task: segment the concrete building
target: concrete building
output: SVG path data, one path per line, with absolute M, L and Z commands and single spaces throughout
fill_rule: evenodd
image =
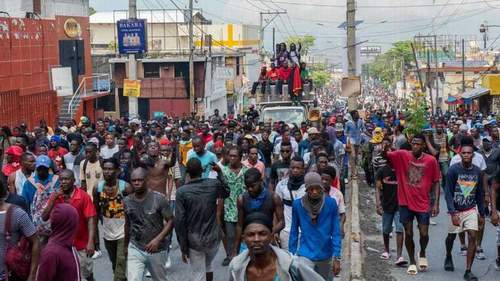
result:
M 258 26 L 227 24 L 213 24 L 198 11 L 194 15 L 195 75 L 195 96 L 198 114 L 211 115 L 216 107 L 222 113 L 238 111 L 244 88 L 248 76 L 258 76 L 259 63 L 258 50 L 259 43 Z M 137 75 L 141 82 L 141 95 L 139 99 L 139 115 L 143 118 L 149 118 L 163 114 L 181 116 L 189 114 L 189 68 L 188 23 L 186 11 L 174 10 L 138 10 L 138 18 L 146 19 L 147 23 L 148 52 L 138 58 L 138 68 Z M 114 105 L 121 115 L 128 115 L 128 98 L 123 96 L 123 81 L 126 77 L 128 64 L 126 56 L 117 55 L 117 37 L 116 22 L 121 19 L 125 19 L 129 16 L 126 11 L 114 11 L 110 12 L 98 12 L 90 17 L 90 24 L 94 70 L 110 68 L 115 86 L 115 100 L 108 103 Z
M 86 114 L 93 119 L 95 117 L 93 104 L 95 97 L 89 85 L 89 92 L 80 92 L 77 98 L 73 98 L 74 92 L 83 81 L 91 84 L 92 71 L 88 10 L 89 0 L 33 0 L 29 1 L 9 0 L 2 0 L 0 6 L 0 28 L 0 101 L 0 124 L 17 125 L 24 120 L 31 127 L 37 125 L 40 119 L 44 119 L 53 126 L 61 117 L 68 118 L 77 118 L 81 115 Z M 68 75 L 63 77 L 54 76 L 54 68 L 66 67 Z M 54 90 L 60 81 L 69 85 L 64 97 L 60 91 Z M 72 99 L 72 113 L 68 114 L 68 105 Z

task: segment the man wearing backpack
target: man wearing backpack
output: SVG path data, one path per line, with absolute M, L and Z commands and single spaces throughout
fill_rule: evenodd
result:
M 123 201 L 124 197 L 133 192 L 131 185 L 124 181 L 117 178 L 120 170 L 117 160 L 113 158 L 103 160 L 102 166 L 104 181 L 99 181 L 93 192 L 93 200 L 97 215 L 101 222 L 103 228 L 101 228 L 105 246 L 112 264 L 114 276 L 113 281 L 121 281 L 126 280 L 126 261 L 124 255 L 124 231 L 125 217 Z
M 93 188 L 101 181 L 103 176 L 103 172 L 101 166 L 101 162 L 98 156 L 98 149 L 96 143 L 88 142 L 85 147 L 85 159 L 81 162 L 80 167 L 80 171 L 81 189 L 87 192 L 91 199 L 93 199 Z M 100 257 L 101 255 L 99 239 L 94 239 L 95 243 L 95 253 L 93 257 L 95 259 Z M 99 237 L 98 228 L 96 228 L 96 237 Z

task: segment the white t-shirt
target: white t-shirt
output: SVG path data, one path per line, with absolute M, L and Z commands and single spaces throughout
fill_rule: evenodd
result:
M 105 145 L 101 147 L 100 152 L 100 157 L 103 159 L 108 159 L 113 157 L 113 155 L 119 151 L 119 149 L 118 145 L 116 145 L 112 148 L 110 148 L 106 145 Z
M 479 153 L 478 152 L 474 152 L 474 155 L 472 160 L 472 164 L 478 167 L 482 171 L 486 170 L 487 167 L 486 164 L 484 157 Z M 461 162 L 461 158 L 460 154 L 457 154 L 451 159 L 449 167 L 450 166 L 451 167 L 453 165 Z
M 306 194 L 306 189 L 304 184 L 297 190 L 291 192 L 293 196 L 293 200 L 290 195 L 290 192 L 288 188 L 288 177 L 281 180 L 277 185 L 275 191 L 278 196 L 283 200 L 291 201 L 302 198 Z M 285 204 L 284 207 L 284 211 L 285 227 L 283 231 L 290 232 L 292 219 L 292 207 Z
M 344 214 L 345 212 L 345 205 L 344 198 L 342 192 L 338 189 L 334 187 L 330 187 L 330 189 L 329 196 L 334 199 L 335 199 L 338 207 L 338 210 L 339 214 Z

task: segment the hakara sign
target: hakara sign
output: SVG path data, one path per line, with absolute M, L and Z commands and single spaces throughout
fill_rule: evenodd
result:
M 122 54 L 143 53 L 147 52 L 147 27 L 145 19 L 127 19 L 125 20 L 120 20 L 117 22 L 118 38 L 118 45 L 119 53 Z
M 80 37 L 81 35 L 81 27 L 79 23 L 73 18 L 68 18 L 64 23 L 63 28 L 66 35 L 67 36 L 70 38 Z
M 134 80 L 124 79 L 123 88 L 123 96 L 136 97 L 140 97 L 141 81 L 139 80 Z

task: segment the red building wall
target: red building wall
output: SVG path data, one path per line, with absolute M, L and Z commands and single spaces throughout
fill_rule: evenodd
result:
M 154 112 L 164 112 L 166 116 L 177 116 L 179 117 L 188 116 L 190 112 L 189 99 L 167 99 L 165 98 L 161 99 L 149 98 L 150 110 L 150 118 L 154 118 L 153 117 Z
M 92 69 L 90 47 L 89 21 L 87 17 L 72 17 L 80 23 L 82 32 L 80 38 L 69 38 L 64 32 L 64 23 L 67 17 L 57 17 L 53 19 L 41 19 L 10 18 L 0 17 L 0 114 L 0 124 L 16 125 L 24 121 L 31 127 L 38 125 L 39 119 L 44 119 L 51 125 L 55 124 L 58 113 L 57 109 L 60 99 L 56 98 L 56 93 L 50 89 L 50 67 L 59 65 L 59 40 L 78 39 L 83 39 L 85 47 L 85 75 L 92 75 Z M 24 115 L 27 111 L 30 115 Z

